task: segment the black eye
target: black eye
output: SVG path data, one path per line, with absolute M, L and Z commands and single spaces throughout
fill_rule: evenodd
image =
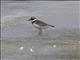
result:
M 31 18 L 31 20 L 34 20 L 34 18 Z

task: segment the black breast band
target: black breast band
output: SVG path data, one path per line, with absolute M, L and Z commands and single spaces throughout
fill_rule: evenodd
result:
M 32 24 L 36 22 L 37 21 L 33 21 Z

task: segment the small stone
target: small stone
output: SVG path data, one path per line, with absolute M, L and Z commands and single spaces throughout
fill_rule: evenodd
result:
M 54 49 L 56 46 L 57 45 L 53 45 Z
M 20 50 L 23 50 L 24 48 L 25 47 L 20 47 Z
M 31 47 L 30 51 L 33 52 L 33 49 Z

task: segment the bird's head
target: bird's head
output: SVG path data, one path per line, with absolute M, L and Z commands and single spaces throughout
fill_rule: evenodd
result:
M 32 17 L 27 21 L 32 21 L 36 19 L 36 17 L 32 16 L 34 17 Z

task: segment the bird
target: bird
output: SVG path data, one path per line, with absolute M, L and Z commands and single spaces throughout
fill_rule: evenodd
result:
M 31 21 L 32 25 L 39 30 L 39 35 L 43 34 L 42 33 L 42 30 L 45 29 L 50 28 L 48 27 L 53 27 L 54 29 L 55 26 L 48 24 L 47 23 L 40 20 L 33 16 L 31 17 L 29 17 L 31 18 L 27 20 L 30 21 Z

